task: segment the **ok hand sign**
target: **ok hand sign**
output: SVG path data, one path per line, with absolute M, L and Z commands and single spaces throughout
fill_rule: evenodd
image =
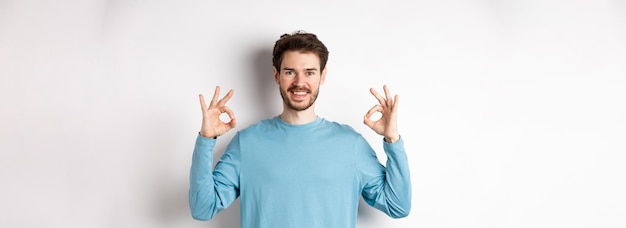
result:
M 364 123 L 368 126 L 378 134 L 384 136 L 386 141 L 389 143 L 393 143 L 399 140 L 400 137 L 398 132 L 397 123 L 397 114 L 399 98 L 397 94 L 392 98 L 386 85 L 383 86 L 385 95 L 385 99 L 380 95 L 372 88 L 370 88 L 370 92 L 375 96 L 379 103 L 370 109 L 364 117 Z M 383 115 L 377 120 L 372 120 L 371 117 L 375 112 L 379 112 Z
M 220 91 L 220 87 L 216 86 L 215 92 L 211 101 L 207 109 L 204 98 L 202 94 L 199 95 L 200 102 L 202 110 L 202 124 L 200 132 L 200 136 L 201 135 L 208 138 L 214 138 L 222 135 L 231 129 L 235 127 L 236 123 L 234 115 L 232 111 L 226 106 L 226 102 L 231 98 L 234 92 L 232 89 L 221 99 L 218 101 Z M 220 118 L 220 114 L 226 113 L 230 119 L 228 123 L 223 122 Z

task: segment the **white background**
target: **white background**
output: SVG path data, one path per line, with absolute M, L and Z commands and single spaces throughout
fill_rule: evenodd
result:
M 0 0 L 0 227 L 239 227 L 239 201 L 207 223 L 191 219 L 187 203 L 188 175 L 195 138 L 200 125 L 199 92 L 210 97 L 216 84 L 236 92 L 229 105 L 238 119 L 238 129 L 280 113 L 280 95 L 272 79 L 271 48 L 279 35 L 301 29 L 316 33 L 330 50 L 327 82 L 322 86 L 316 110 L 321 117 L 352 125 L 367 138 L 385 162 L 381 139 L 361 123 L 363 114 L 376 102 L 367 89 L 388 84 L 392 92 L 400 95 L 400 128 L 409 155 L 413 186 L 413 209 L 408 217 L 394 220 L 365 205 L 359 212 L 358 227 L 497 227 L 626 227 L 626 65 L 626 2 L 617 0 L 541 1 L 446 0 L 440 1 L 147 1 L 98 0 L 24 1 Z M 219 139 L 217 149 L 220 153 L 235 132 L 231 131 Z

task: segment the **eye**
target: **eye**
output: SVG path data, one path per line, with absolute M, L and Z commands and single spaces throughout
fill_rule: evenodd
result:
M 307 76 L 311 76 L 315 75 L 315 72 L 311 71 L 307 72 L 306 73 Z
M 285 71 L 285 73 L 283 74 L 288 75 L 292 75 L 295 73 L 292 71 Z

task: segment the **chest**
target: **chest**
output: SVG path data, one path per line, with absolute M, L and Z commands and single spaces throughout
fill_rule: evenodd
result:
M 324 186 L 328 188 L 351 188 L 352 183 L 356 183 L 355 160 L 354 153 L 348 144 L 329 141 L 308 142 L 302 141 L 297 143 L 271 144 L 265 145 L 261 142 L 255 144 L 255 147 L 242 151 L 241 188 L 262 189 L 285 188 L 305 190 L 311 186 Z

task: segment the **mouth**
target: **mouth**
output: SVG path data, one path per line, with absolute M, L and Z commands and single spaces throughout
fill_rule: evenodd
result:
M 302 91 L 292 91 L 292 94 L 297 95 L 304 95 L 308 94 L 308 92 Z
M 301 100 L 305 98 L 309 93 L 309 91 L 307 90 L 297 89 L 293 89 L 295 90 L 289 90 L 290 94 L 291 94 L 293 99 L 297 100 Z

